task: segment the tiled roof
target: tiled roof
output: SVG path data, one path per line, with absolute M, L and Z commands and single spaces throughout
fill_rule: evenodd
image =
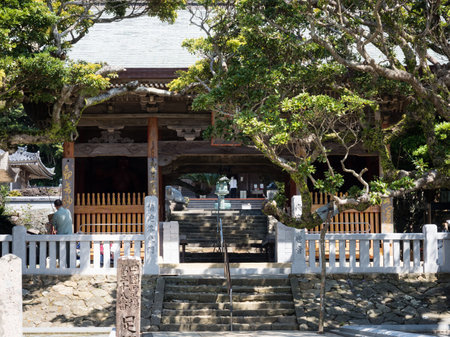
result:
M 30 179 L 51 179 L 54 174 L 54 168 L 49 168 L 44 165 L 41 160 L 39 151 L 35 153 L 28 152 L 26 147 L 19 147 L 17 151 L 9 156 L 9 161 L 12 168 L 20 168 L 30 173 Z
M 98 24 L 92 27 L 87 35 L 76 44 L 69 53 L 69 57 L 76 60 L 85 60 L 91 62 L 104 62 L 116 66 L 150 68 L 170 68 L 187 67 L 195 63 L 197 57 L 191 54 L 180 45 L 184 39 L 198 37 L 203 35 L 200 30 L 189 22 L 190 16 L 187 11 L 180 11 L 174 24 L 163 23 L 159 19 L 146 16 L 133 19 L 128 19 L 118 22 L 102 24 Z

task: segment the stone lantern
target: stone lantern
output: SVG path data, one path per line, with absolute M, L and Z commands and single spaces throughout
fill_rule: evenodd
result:
M 225 201 L 224 197 L 229 193 L 228 186 L 229 179 L 225 176 L 223 176 L 217 181 L 216 185 L 216 189 L 215 193 L 218 197 L 218 203 L 215 203 L 215 208 L 218 209 L 230 209 L 231 207 L 231 203 Z
M 273 182 L 267 186 L 267 199 L 269 200 L 273 200 L 275 196 L 278 192 L 279 191 L 275 183 Z

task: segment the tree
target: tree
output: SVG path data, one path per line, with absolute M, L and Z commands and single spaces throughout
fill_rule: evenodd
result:
M 0 146 L 7 149 L 26 143 L 53 143 L 76 138 L 76 125 L 84 109 L 90 106 L 100 103 L 109 98 L 138 88 L 138 83 L 132 83 L 121 89 L 109 89 L 109 81 L 119 70 L 103 64 L 91 64 L 84 62 L 75 62 L 67 59 L 66 54 L 70 47 L 84 37 L 94 24 L 111 22 L 144 15 L 156 16 L 171 23 L 176 18 L 176 9 L 183 5 L 184 0 L 172 0 L 124 1 L 114 0 L 73 2 L 68 0 L 59 1 L 51 0 L 0 0 L 0 110 L 3 120 L 13 118 L 16 110 L 24 108 L 30 118 L 25 126 L 10 128 L 10 124 L 0 125 Z
M 309 27 L 311 23 L 310 14 L 298 2 L 288 3 L 276 0 L 264 2 L 249 1 L 229 2 L 216 6 L 214 1 L 204 0 L 203 11 L 191 6 L 192 20 L 205 31 L 206 38 L 185 41 L 185 46 L 192 52 L 200 54 L 204 58 L 172 83 L 171 90 L 183 90 L 188 86 L 196 88 L 198 95 L 193 104 L 197 109 L 212 109 L 219 118 L 214 131 L 233 135 L 243 141 L 249 140 L 273 162 L 290 174 L 300 190 L 303 200 L 303 215 L 301 220 L 293 219 L 273 206 L 271 211 L 287 224 L 298 227 L 313 227 L 324 220 L 316 214 L 311 214 L 308 180 L 318 189 L 331 195 L 340 211 L 350 208 L 365 209 L 371 204 L 379 203 L 382 196 L 398 195 L 407 191 L 424 187 L 431 188 L 448 184 L 449 155 L 448 142 L 449 125 L 441 108 L 432 102 L 438 102 L 434 93 L 423 97 L 418 95 L 413 84 L 396 77 L 383 77 L 340 63 L 332 51 L 313 40 Z M 416 154 L 415 165 L 421 169 L 409 171 L 399 169 L 392 160 L 389 145 L 419 121 L 426 142 Z M 362 145 L 367 149 L 379 152 L 385 179 L 372 182 L 364 180 L 365 170 L 356 172 L 344 164 L 353 149 Z M 408 105 L 407 113 L 394 125 L 388 128 L 373 120 L 386 95 L 394 96 Z M 339 198 L 334 194 L 343 184 L 342 175 L 331 165 L 328 157 L 332 149 L 336 149 L 336 143 L 342 152 L 341 171 L 351 173 L 361 183 L 358 190 L 353 189 L 351 197 Z M 346 37 L 335 37 L 333 47 L 349 59 L 358 60 L 359 49 L 348 48 L 352 39 L 350 35 Z M 317 160 L 326 163 L 328 167 L 325 179 L 314 179 L 314 164 Z M 363 5 L 362 11 L 369 12 L 371 5 Z M 447 88 L 443 88 L 437 96 L 444 97 Z M 351 27 L 363 24 L 355 19 Z M 428 141 L 437 137 L 444 142 Z M 350 8 L 359 13 L 356 4 Z M 409 20 L 416 19 L 415 13 Z M 445 8 L 437 8 L 441 13 Z
M 430 8 L 425 1 L 413 3 L 395 1 L 387 3 L 380 1 L 286 1 L 278 0 L 258 1 L 246 0 L 221 2 L 204 0 L 202 10 L 191 6 L 192 21 L 205 31 L 206 38 L 185 41 L 185 45 L 191 52 L 199 54 L 203 58 L 171 84 L 171 90 L 178 91 L 193 87 L 197 94 L 192 106 L 197 109 L 212 109 L 216 117 L 215 128 L 210 132 L 226 135 L 255 146 L 269 159 L 288 173 L 296 184 L 303 199 L 301 219 L 294 219 L 273 202 L 266 205 L 265 210 L 287 225 L 299 228 L 313 228 L 325 221 L 325 217 L 347 209 L 365 210 L 369 205 L 379 204 L 382 197 L 396 196 L 418 189 L 449 186 L 450 146 L 450 125 L 448 120 L 449 76 L 448 32 L 448 2 L 434 2 Z M 367 169 L 357 170 L 347 165 L 347 159 L 358 146 L 379 154 L 384 176 L 370 182 L 365 176 Z M 392 157 L 390 145 L 413 130 L 418 147 L 406 154 L 407 165 L 400 167 Z M 406 106 L 406 113 L 390 127 L 383 126 L 379 117 L 386 99 L 396 99 Z M 327 193 L 333 201 L 324 213 L 311 212 L 311 188 Z M 336 193 L 344 183 L 342 172 L 351 173 L 360 183 L 344 197 L 338 197 Z M 318 161 L 326 163 L 325 179 L 315 179 L 315 165 Z M 341 152 L 340 168 L 332 166 L 329 156 L 334 152 Z M 366 49 L 370 46 L 381 51 L 382 62 L 375 61 L 374 55 Z M 398 55 L 397 46 L 406 55 L 404 63 Z M 439 63 L 431 50 L 443 57 L 445 63 Z M 320 235 L 322 249 L 326 230 L 325 225 Z M 322 262 L 326 253 L 321 249 Z M 321 295 L 325 294 L 323 281 Z

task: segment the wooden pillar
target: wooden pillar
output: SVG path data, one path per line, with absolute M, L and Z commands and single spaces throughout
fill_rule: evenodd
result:
M 74 212 L 75 190 L 75 170 L 74 147 L 74 142 L 65 142 L 64 147 L 62 165 L 62 198 L 63 206 L 71 212 L 73 221 L 75 218 Z
M 159 221 L 164 221 L 165 217 L 165 193 L 163 183 L 163 179 L 162 172 L 159 168 L 158 171 L 158 179 L 159 191 L 158 189 L 159 197 L 158 196 L 159 204 Z
M 148 195 L 158 197 L 159 191 L 159 184 L 158 161 L 158 120 L 155 116 L 148 119 L 148 175 Z

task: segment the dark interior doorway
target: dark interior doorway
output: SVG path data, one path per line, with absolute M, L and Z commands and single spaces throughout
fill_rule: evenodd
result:
M 75 185 L 76 193 L 121 193 L 146 192 L 147 188 L 147 159 L 140 157 L 97 157 L 93 158 L 76 158 L 75 165 Z

